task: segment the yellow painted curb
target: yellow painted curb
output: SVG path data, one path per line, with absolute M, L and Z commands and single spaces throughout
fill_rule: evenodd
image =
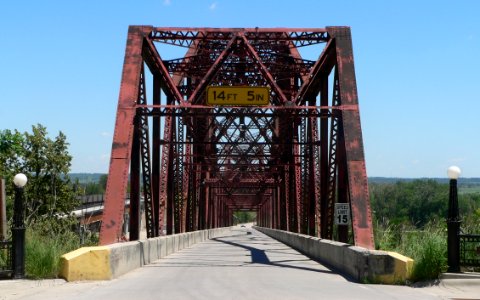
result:
M 63 255 L 61 258 L 61 267 L 60 276 L 64 278 L 68 281 L 89 280 L 107 280 L 112 279 L 112 274 L 110 264 L 110 248 L 106 246 L 97 246 L 95 247 L 84 247 Z
M 381 275 L 377 278 L 380 283 L 392 284 L 397 283 L 403 283 L 411 278 L 413 267 L 414 260 L 410 258 L 395 252 L 387 252 L 389 256 L 393 258 L 394 262 L 394 268 L 392 274 Z

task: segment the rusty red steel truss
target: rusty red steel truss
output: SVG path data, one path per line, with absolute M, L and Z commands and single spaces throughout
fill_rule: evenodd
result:
M 353 243 L 370 249 L 374 248 L 372 225 L 355 75 L 350 27 L 302 28 L 159 28 L 148 26 L 129 26 L 127 41 L 100 237 L 100 244 L 111 244 L 122 239 L 123 216 L 125 212 L 125 193 L 130 182 L 129 240 L 139 239 L 142 196 L 148 237 L 233 225 L 233 211 L 257 211 L 257 225 Z M 220 87 L 233 86 L 269 87 L 269 104 L 258 106 L 226 105 L 207 105 L 206 88 L 212 86 Z M 348 203 L 351 209 L 351 226 L 334 225 L 334 203 Z M 184 49 L 181 57 L 174 59 L 161 59 L 160 45 Z M 302 58 L 301 51 L 312 46 L 323 46 L 316 61 Z

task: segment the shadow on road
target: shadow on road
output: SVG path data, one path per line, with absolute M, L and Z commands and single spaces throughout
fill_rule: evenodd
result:
M 290 263 L 297 263 L 303 261 L 309 261 L 309 259 L 299 260 L 288 260 L 276 261 L 272 262 L 268 257 L 265 250 L 260 249 L 247 245 L 226 240 L 235 236 L 231 236 L 223 238 L 213 238 L 212 241 L 220 242 L 226 244 L 244 249 L 250 251 L 251 260 L 251 264 L 260 264 L 280 267 L 285 268 L 289 268 L 307 271 L 325 273 L 331 274 L 335 273 L 329 270 L 324 270 L 294 265 Z M 279 249 L 275 249 L 278 253 L 282 253 Z M 252 239 L 260 239 L 257 237 L 252 237 Z M 269 244 L 264 243 L 265 246 Z M 285 251 L 284 254 L 288 254 Z M 292 253 L 288 253 L 289 256 Z M 291 250 L 287 248 L 286 250 Z

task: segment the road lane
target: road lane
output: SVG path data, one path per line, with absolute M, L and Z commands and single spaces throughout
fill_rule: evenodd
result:
M 268 299 L 418 299 L 443 299 L 425 290 L 402 286 L 368 285 L 354 283 L 287 246 L 251 228 L 235 227 L 231 236 L 221 237 L 198 244 L 171 255 L 152 264 L 131 272 L 117 279 L 110 281 L 82 283 L 69 283 L 19 299 L 76 299 L 81 300 L 104 299 Z

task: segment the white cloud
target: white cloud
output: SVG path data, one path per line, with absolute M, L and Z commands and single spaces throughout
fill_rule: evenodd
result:
M 106 131 L 102 132 L 99 134 L 103 137 L 110 137 L 110 133 L 108 132 L 104 132 Z
M 217 7 L 217 3 L 215 2 L 213 3 L 209 6 L 210 11 L 211 10 L 215 10 Z

